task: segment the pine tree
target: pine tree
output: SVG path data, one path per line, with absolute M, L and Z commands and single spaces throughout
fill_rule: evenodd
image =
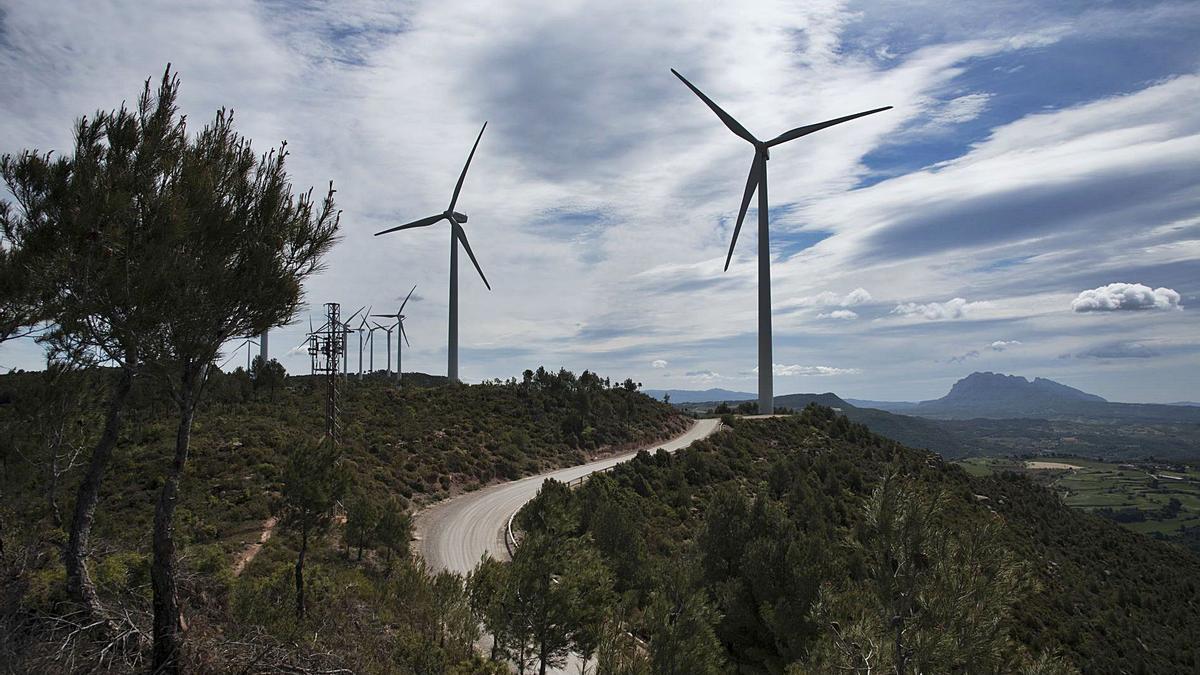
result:
M 374 502 L 364 495 L 358 494 L 350 500 L 347 509 L 344 536 L 348 558 L 351 548 L 357 548 L 357 560 L 362 561 L 364 548 L 370 547 L 376 533 L 379 521 L 379 511 Z
M 339 462 L 340 454 L 330 439 L 326 438 L 320 441 L 302 444 L 291 451 L 284 478 L 281 525 L 299 535 L 300 547 L 295 568 L 296 612 L 298 618 L 303 618 L 306 614 L 304 571 L 308 549 L 312 540 L 327 532 L 332 521 L 335 507 L 349 485 L 348 475 Z
M 376 538 L 385 551 L 385 564 L 390 568 L 393 556 L 401 558 L 407 557 L 412 536 L 412 518 L 403 508 L 399 501 L 392 497 L 383 507 L 379 515 L 376 530 Z

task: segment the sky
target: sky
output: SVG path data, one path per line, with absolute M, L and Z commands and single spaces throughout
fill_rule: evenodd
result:
M 325 302 L 392 312 L 412 286 L 403 369 L 445 373 L 449 229 L 445 224 L 373 238 L 374 232 L 446 209 L 457 175 L 484 120 L 488 123 L 456 209 L 469 215 L 466 232 L 493 289 L 489 293 L 464 256 L 460 261 L 460 374 L 467 381 L 518 376 L 527 367 L 587 369 L 654 388 L 756 390 L 757 228 L 744 226 L 729 271 L 721 271 L 754 149 L 734 135 L 669 72 L 675 67 L 761 139 L 825 119 L 891 104 L 895 108 L 775 147 L 769 162 L 775 390 L 886 400 L 934 399 L 972 370 L 1046 377 L 1119 401 L 1200 401 L 1200 31 L 1200 3 L 997 0 L 988 3 L 791 1 L 738 3 L 517 1 L 207 2 L 0 0 L 0 152 L 69 150 L 74 119 L 130 100 L 170 62 L 181 78 L 181 105 L 194 131 L 224 106 L 261 152 L 287 139 L 296 190 L 334 182 L 343 230 L 323 272 L 306 283 L 307 309 L 270 336 L 271 353 L 293 373 L 309 372 L 302 336 Z M 39 368 L 45 361 L 38 345 L 22 340 L 0 345 L 0 368 Z M 383 333 L 376 333 L 375 366 L 385 363 Z M 358 342 L 351 340 L 351 370 L 357 370 Z

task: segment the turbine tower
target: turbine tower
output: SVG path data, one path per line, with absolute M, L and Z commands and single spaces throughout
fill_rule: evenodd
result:
M 396 382 L 400 383 L 402 379 L 402 364 L 401 339 L 410 346 L 403 324 L 404 319 L 403 310 L 409 299 L 415 290 L 416 286 L 415 284 L 403 301 L 397 312 L 393 314 L 381 314 L 377 315 L 371 314 L 372 317 L 389 318 L 394 318 L 396 321 L 392 329 L 398 329 L 399 333 L 396 340 L 397 350 L 396 354 L 397 358 Z M 390 341 L 389 343 L 389 360 L 390 358 Z M 389 331 L 389 341 L 390 339 L 390 329 Z
M 450 223 L 449 326 L 448 330 L 447 377 L 452 382 L 458 382 L 458 244 L 462 245 L 489 291 L 491 288 L 472 250 L 464 230 L 461 226 L 469 217 L 454 210 L 468 169 L 486 126 L 485 122 L 462 170 L 448 207 L 444 212 L 376 233 L 375 236 L 406 229 L 429 226 L 443 219 Z
M 796 128 L 767 141 L 759 140 L 678 72 L 671 68 L 672 73 L 706 104 L 732 133 L 755 146 L 755 156 L 751 166 L 725 265 L 727 271 L 751 197 L 758 191 L 758 326 L 759 349 L 758 368 L 759 390 L 758 409 L 760 414 L 772 414 L 774 410 L 773 401 L 773 378 L 769 230 L 767 176 L 767 162 L 770 157 L 770 148 L 841 123 L 887 110 L 892 106 L 887 106 Z

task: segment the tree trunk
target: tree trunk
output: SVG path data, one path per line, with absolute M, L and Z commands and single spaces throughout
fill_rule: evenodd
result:
M 308 541 L 308 528 L 306 524 L 302 530 L 302 538 L 301 545 L 295 569 L 296 607 L 296 613 L 298 618 L 304 618 L 306 611 L 304 592 L 304 579 L 303 575 Z
M 195 397 L 199 376 L 186 366 L 180 385 L 179 418 L 174 459 L 160 494 L 155 513 L 152 548 L 153 558 L 151 571 L 153 594 L 153 654 L 152 673 L 170 675 L 180 672 L 179 658 L 181 653 L 183 627 L 178 597 L 175 542 L 173 536 L 173 517 L 178 499 L 179 487 L 189 451 L 191 426 L 194 418 Z
M 99 498 L 103 476 L 117 443 L 123 414 L 133 384 L 134 372 L 130 366 L 123 369 L 110 397 L 103 431 L 92 451 L 88 467 L 78 488 L 67 545 L 63 551 L 67 590 L 70 597 L 85 608 L 95 619 L 104 613 L 86 565 L 90 535 Z
M 546 642 L 542 640 L 539 650 L 539 661 L 540 659 L 539 675 L 546 675 L 547 669 L 547 657 Z

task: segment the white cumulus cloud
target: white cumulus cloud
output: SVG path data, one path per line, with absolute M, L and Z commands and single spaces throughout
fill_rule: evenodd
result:
M 822 319 L 851 320 L 858 318 L 858 314 L 852 310 L 840 309 L 825 313 L 818 314 L 817 318 Z
M 991 343 L 988 348 L 993 351 L 1002 352 L 1009 348 L 1021 345 L 1022 343 L 1017 340 L 999 340 Z
M 843 296 L 833 292 L 827 291 L 811 296 L 802 297 L 791 303 L 795 306 L 806 307 L 850 307 L 864 304 L 872 300 L 871 294 L 862 287 L 858 287 Z
M 1142 284 L 1117 282 L 1081 292 L 1071 304 L 1072 311 L 1079 312 L 1166 309 L 1181 309 L 1179 293 L 1172 289 L 1163 287 L 1153 289 Z
M 792 364 L 793 365 L 775 363 L 772 369 L 775 376 L 828 376 L 860 374 L 861 370 L 857 368 L 842 368 L 827 366 L 819 366 Z M 752 371 L 755 375 L 759 372 L 756 366 Z
M 912 302 L 899 304 L 891 312 L 903 316 L 919 316 L 929 320 L 935 320 L 958 319 L 967 316 L 972 310 L 984 306 L 986 302 L 969 302 L 963 298 L 957 297 L 945 302 L 935 302 L 920 304 Z
M 652 368 L 659 369 L 665 369 L 668 365 L 668 361 L 661 359 L 657 359 L 651 362 Z

